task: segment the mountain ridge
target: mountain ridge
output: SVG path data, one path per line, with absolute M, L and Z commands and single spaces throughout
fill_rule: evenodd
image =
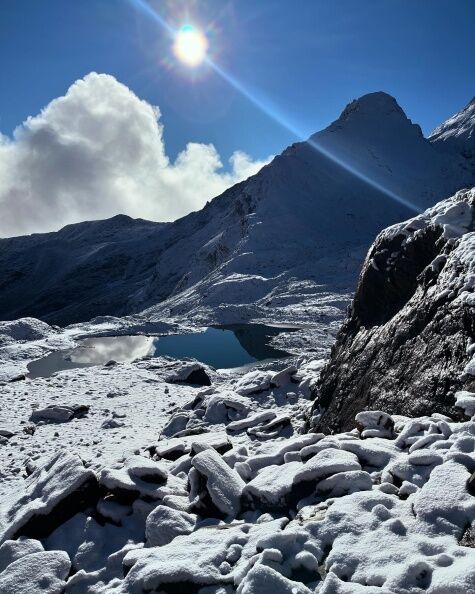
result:
M 3 280 L 0 307 L 0 319 L 33 316 L 52 323 L 67 324 L 100 315 L 125 315 L 146 310 L 148 315 L 170 314 L 212 316 L 217 306 L 234 305 L 245 316 L 254 315 L 245 310 L 249 304 L 266 301 L 282 286 L 284 291 L 293 278 L 333 287 L 343 285 L 348 293 L 356 277 L 362 256 L 375 235 L 383 228 L 426 208 L 464 186 L 470 185 L 475 176 L 462 157 L 442 153 L 423 137 L 419 127 L 408 119 L 394 98 L 384 93 L 373 93 L 350 103 L 335 122 L 305 142 L 293 144 L 255 175 L 227 190 L 204 207 L 172 223 L 163 224 L 118 217 L 104 221 L 68 226 L 55 233 L 1 240 L 0 270 Z

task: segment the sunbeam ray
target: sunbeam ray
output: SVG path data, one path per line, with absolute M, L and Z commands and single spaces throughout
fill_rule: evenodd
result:
M 208 56 L 203 60 L 215 73 L 256 107 L 280 126 L 288 131 L 302 142 L 306 142 L 316 151 L 332 161 L 351 174 L 371 187 L 379 191 L 407 208 L 413 212 L 420 213 L 423 209 L 405 198 L 399 195 L 381 183 L 358 170 L 346 161 L 323 147 L 311 138 L 307 138 L 305 134 L 269 105 L 269 103 L 259 98 L 256 93 L 250 91 L 235 77 L 226 71 Z M 145 0 L 127 0 L 130 4 L 152 19 L 172 37 L 178 32 Z

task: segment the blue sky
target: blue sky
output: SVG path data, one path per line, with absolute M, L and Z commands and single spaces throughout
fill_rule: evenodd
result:
M 162 109 L 167 151 L 173 158 L 188 141 L 213 143 L 225 160 L 238 148 L 257 159 L 279 152 L 297 138 L 265 112 L 278 113 L 277 118 L 308 136 L 330 123 L 350 100 L 370 91 L 384 90 L 395 96 L 410 118 L 421 124 L 425 133 L 464 105 L 475 95 L 473 57 L 475 53 L 475 2 L 471 0 L 263 0 L 151 1 L 151 5 L 166 19 L 178 26 L 187 19 L 206 27 L 212 22 L 210 44 L 215 61 L 265 106 L 263 112 L 215 73 L 202 71 L 193 76 L 187 68 L 168 67 L 171 41 L 162 29 L 130 0 L 1 0 L 0 13 L 0 131 L 7 135 L 29 115 L 35 115 L 52 99 L 65 93 L 70 84 L 91 71 L 110 73 L 144 99 Z

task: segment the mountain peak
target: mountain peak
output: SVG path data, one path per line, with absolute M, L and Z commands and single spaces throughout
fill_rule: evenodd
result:
M 422 132 L 419 126 L 412 123 L 394 97 L 383 91 L 379 91 L 366 94 L 350 102 L 344 109 L 338 119 L 323 131 L 313 136 L 320 139 L 330 133 L 343 132 L 346 138 L 350 136 L 359 138 L 359 140 L 378 137 L 386 143 L 388 137 L 401 137 L 401 134 L 422 138 Z
M 369 114 L 375 116 L 397 114 L 406 117 L 404 112 L 397 102 L 396 99 L 387 93 L 382 91 L 370 93 L 364 95 L 359 98 L 354 100 L 347 105 L 340 116 L 338 120 L 347 120 L 355 114 Z

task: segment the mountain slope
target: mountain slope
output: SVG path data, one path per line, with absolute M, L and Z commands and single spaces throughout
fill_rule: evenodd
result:
M 473 171 L 465 158 L 454 154 L 444 154 L 423 137 L 419 127 L 411 123 L 393 98 L 384 93 L 373 93 L 351 103 L 336 122 L 307 141 L 292 145 L 256 175 L 226 191 L 199 211 L 170 224 L 160 225 L 126 219 L 112 241 L 103 238 L 117 222 L 117 218 L 88 225 L 86 235 L 77 235 L 74 224 L 56 233 L 0 241 L 0 274 L 4 284 L 0 299 L 0 318 L 7 319 L 30 315 L 55 323 L 65 324 L 103 314 L 123 315 L 147 310 L 146 315 L 192 315 L 207 318 L 215 316 L 217 307 L 233 306 L 236 318 L 254 315 L 245 309 L 248 303 L 264 308 L 286 300 L 290 291 L 301 291 L 303 281 L 305 291 L 324 293 L 329 290 L 346 293 L 353 284 L 363 254 L 373 237 L 384 227 L 411 216 L 473 181 Z M 64 259 L 68 265 L 58 267 L 57 262 Z
M 473 390 L 473 378 L 462 372 L 470 364 L 475 336 L 474 300 L 475 278 L 475 189 L 460 192 L 417 217 L 384 230 L 375 241 L 366 258 L 350 314 L 340 330 L 328 364 L 322 373 L 315 395 L 313 426 L 318 430 L 337 432 L 354 427 L 354 417 L 360 411 L 370 409 L 413 417 L 438 413 L 454 415 L 455 391 L 463 389 Z
M 460 154 L 468 159 L 475 160 L 475 98 L 473 98 L 464 109 L 457 113 L 433 131 L 429 137 L 430 142 L 440 150 L 454 154 Z

